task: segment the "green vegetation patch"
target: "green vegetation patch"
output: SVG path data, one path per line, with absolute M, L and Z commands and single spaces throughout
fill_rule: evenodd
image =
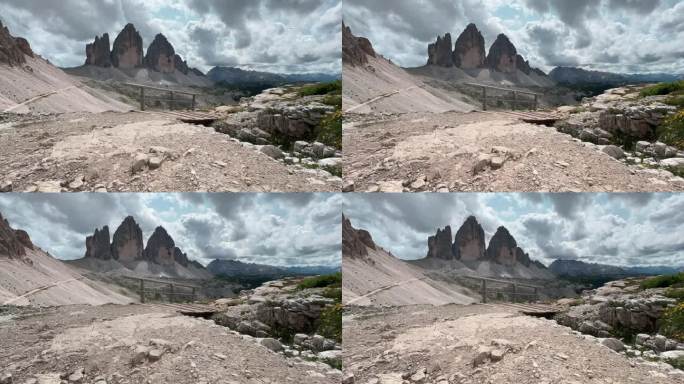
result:
M 643 281 L 640 285 L 641 289 L 661 288 L 674 287 L 684 287 L 684 273 L 680 273 L 673 275 L 665 275 L 649 278 Z
M 671 298 L 677 299 L 679 301 L 684 301 L 684 288 L 669 288 L 664 294 L 666 297 Z
M 676 81 L 678 82 L 665 83 L 661 83 L 651 86 L 645 88 L 640 91 L 640 96 L 642 97 L 662 95 L 668 95 L 675 92 L 680 91 L 684 91 L 684 81 Z
M 312 288 L 337 287 L 341 287 L 342 280 L 342 276 L 341 272 L 333 274 L 316 276 L 306 278 L 299 283 L 297 287 L 300 290 Z
M 684 149 L 684 110 L 682 110 L 677 113 L 669 117 L 658 129 L 658 134 L 660 141 L 672 146 L 682 149 Z
M 338 93 L 336 94 L 341 94 L 342 88 L 342 84 L 341 80 L 335 80 L 337 81 L 326 83 L 321 83 L 310 85 L 305 86 L 299 89 L 298 94 L 303 97 L 303 96 L 324 95 Z
M 321 313 L 317 330 L 317 333 L 327 338 L 336 340 L 338 342 L 342 342 L 342 310 L 343 308 L 341 303 L 337 303 L 337 304 L 326 307 Z
M 679 302 L 678 304 L 666 310 L 663 315 L 659 332 L 666 336 L 677 340 L 680 342 L 684 342 L 684 302 Z
M 315 131 L 315 135 L 318 142 L 340 149 L 342 148 L 342 113 L 341 108 L 325 116 Z

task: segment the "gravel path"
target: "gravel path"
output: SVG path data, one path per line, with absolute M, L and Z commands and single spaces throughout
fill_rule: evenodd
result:
M 594 148 L 550 127 L 523 123 L 506 114 L 477 112 L 467 113 L 450 112 L 441 114 L 427 113 L 364 116 L 351 114 L 345 117 L 343 144 L 345 184 L 353 182 L 356 192 L 456 191 L 591 192 L 684 191 L 684 181 L 664 172 L 624 165 Z M 499 157 L 503 164 L 497 169 L 487 166 L 476 172 L 476 165 L 483 156 Z
M 412 306 L 387 308 L 347 308 L 343 321 L 344 358 L 345 376 L 353 374 L 357 383 L 461 383 L 533 384 L 546 383 L 588 384 L 593 383 L 642 383 L 661 384 L 684 383 L 684 372 L 673 369 L 669 366 L 626 357 L 572 332 L 569 328 L 560 326 L 553 321 L 520 315 L 509 308 L 493 305 Z M 503 356 L 498 362 L 488 358 L 476 361 L 481 352 L 488 351 L 497 356 L 495 350 L 501 351 Z

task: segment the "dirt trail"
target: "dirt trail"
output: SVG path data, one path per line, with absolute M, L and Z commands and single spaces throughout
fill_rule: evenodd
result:
M 483 191 L 502 192 L 506 191 L 593 192 L 644 191 L 684 191 L 684 179 L 674 177 L 667 172 L 626 165 L 601 152 L 599 147 L 583 143 L 550 127 L 524 123 L 507 114 L 478 112 L 468 113 L 445 113 L 419 113 L 382 116 L 347 115 L 343 129 L 344 167 L 345 182 L 353 182 L 356 192 L 372 191 L 396 192 L 409 191 Z M 480 170 L 476 166 L 483 157 L 498 158 L 501 162 L 497 168 L 488 162 Z
M 351 305 L 355 303 L 366 299 L 371 296 L 375 295 L 379 293 L 396 287 L 401 286 L 417 281 L 421 281 L 427 279 L 427 276 L 422 278 L 414 278 L 407 280 L 391 284 L 391 285 L 381 287 L 363 295 L 357 297 L 346 302 L 347 305 Z
M 344 359 L 345 375 L 354 375 L 355 382 L 384 384 L 393 383 L 483 383 L 512 384 L 564 383 L 568 384 L 603 383 L 646 383 L 661 384 L 684 383 L 684 372 L 673 369 L 668 365 L 623 356 L 550 320 L 524 316 L 509 307 L 492 305 L 474 305 L 468 306 L 448 305 L 439 307 L 431 306 L 411 306 L 380 309 L 376 308 L 348 308 L 343 320 Z M 488 356 L 489 352 L 493 358 L 476 359 L 477 355 Z
M 56 282 L 51 284 L 39 287 L 6 301 L 1 305 L 10 305 L 15 303 L 35 294 L 57 286 L 60 286 L 71 282 L 83 280 L 85 277 L 78 277 Z
M 71 86 L 64 88 L 60 89 L 37 95 L 29 99 L 8 108 L 3 111 L 5 113 L 11 112 L 20 108 L 26 105 L 41 99 L 53 95 L 79 87 L 83 85 L 78 86 Z
M 271 158 L 254 148 L 247 148 L 225 134 L 215 132 L 213 128 L 182 123 L 166 116 L 152 113 L 127 113 L 107 112 L 98 114 L 84 113 L 61 114 L 44 117 L 20 117 L 10 115 L 0 131 L 0 147 L 4 149 L 0 164 L 1 181 L 11 182 L 13 191 L 35 191 L 48 192 L 71 191 L 131 191 L 135 192 L 154 191 L 219 191 L 223 192 L 246 191 L 272 192 L 314 191 L 338 191 L 342 187 L 340 179 L 320 170 L 308 169 L 296 165 L 288 166 Z M 134 172 L 136 158 L 142 155 L 160 160 L 162 164 L 153 170 L 152 163 Z
M 95 383 L 102 379 L 111 384 L 146 383 L 178 383 L 183 384 L 212 383 L 241 384 L 286 383 L 313 383 L 317 384 L 340 383 L 341 373 L 322 363 L 314 363 L 277 354 L 256 343 L 255 339 L 239 335 L 208 320 L 183 316 L 168 310 L 139 305 L 120 306 L 108 305 L 99 307 L 79 306 L 65 306 L 39 310 L 28 308 L 10 310 L 10 316 L 0 316 L 0 337 L 3 341 L 3 347 L 0 351 L 0 374 L 12 374 L 13 382 L 22 383 L 33 378 L 43 379 L 45 383 L 60 382 L 60 376 L 67 377 L 76 372 L 83 372 L 82 383 Z M 137 352 L 143 347 L 160 351 L 136 361 Z

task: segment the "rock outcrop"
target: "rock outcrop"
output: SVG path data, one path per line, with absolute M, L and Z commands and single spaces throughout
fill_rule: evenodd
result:
M 516 54 L 516 65 L 517 69 L 524 73 L 528 75 L 532 73 L 533 69 L 529 66 L 529 61 L 526 61 L 520 54 Z
M 0 256 L 5 256 L 11 258 L 24 256 L 26 252 L 22 243 L 19 239 L 15 230 L 10 225 L 8 221 L 0 215 Z
M 175 247 L 174 250 L 174 260 L 179 264 L 185 267 L 187 267 L 190 263 L 187 257 L 187 254 L 182 252 L 181 248 Z
M 190 69 L 187 64 L 187 61 L 184 61 L 178 54 L 174 54 L 174 63 L 175 69 L 186 75 L 190 72 Z M 199 73 L 202 75 L 204 75 L 200 73 L 202 72 Z
M 31 240 L 29 235 L 26 231 L 19 229 L 15 230 L 15 232 L 18 241 L 25 247 L 32 250 L 34 249 L 34 246 Z
M 482 227 L 474 216 L 469 216 L 456 233 L 452 250 L 454 257 L 463 261 L 474 261 L 483 259 L 485 255 L 485 235 Z
M 29 56 L 33 56 L 33 54 L 28 43 L 25 39 L 15 38 L 10 34 L 9 29 L 0 22 L 0 63 L 12 66 L 17 66 L 25 63 L 26 61 L 25 54 L 29 54 L 26 52 L 30 52 Z
M 125 264 L 143 259 L 143 238 L 141 229 L 132 216 L 127 216 L 114 233 L 112 240 L 111 249 L 112 257 L 117 260 Z
M 506 73 L 515 73 L 517 69 L 517 51 L 514 45 L 510 41 L 507 36 L 503 34 L 499 34 L 497 38 L 490 48 L 487 58 L 487 63 L 490 69 Z
M 143 41 L 141 36 L 133 24 L 128 23 L 116 38 L 113 44 L 111 56 L 111 62 L 114 67 L 127 69 L 143 67 Z
M 438 228 L 436 235 L 428 237 L 428 249 L 427 258 L 435 258 L 445 260 L 450 260 L 454 259 L 454 255 L 452 252 L 452 234 L 450 226 L 446 226 L 443 230 Z
M 514 238 L 504 226 L 499 227 L 494 235 L 490 240 L 486 253 L 487 259 L 505 265 L 514 265 L 517 259 L 516 256 L 518 247 Z
M 28 56 L 32 58 L 34 57 L 34 53 L 31 48 L 29 42 L 25 39 L 21 37 L 16 37 L 15 40 L 15 44 L 16 42 L 18 48 L 27 56 Z
M 156 35 L 153 41 L 148 48 L 144 60 L 145 67 L 161 73 L 171 73 L 175 72 L 176 55 L 173 47 L 162 33 Z
M 93 65 L 103 67 L 112 67 L 110 44 L 110 40 L 107 32 L 100 37 L 96 36 L 94 42 L 86 45 L 86 60 L 85 65 Z
M 453 62 L 455 66 L 464 69 L 472 69 L 485 67 L 486 61 L 485 40 L 481 33 L 477 28 L 475 24 L 471 23 L 466 28 L 461 34 L 456 41 L 453 54 Z
M 112 253 L 110 241 L 110 235 L 108 226 L 105 226 L 101 229 L 96 229 L 93 235 L 86 238 L 86 249 L 85 258 L 94 258 L 102 260 L 108 260 L 112 259 Z
M 272 108 L 259 112 L 256 123 L 259 128 L 270 134 L 287 137 L 294 141 L 295 140 L 306 139 L 313 135 L 314 130 L 319 126 L 323 118 L 330 113 L 334 112 L 335 107 L 317 103 L 300 106 L 294 106 L 284 105 L 280 106 L 274 105 Z
M 428 65 L 435 65 L 445 67 L 453 67 L 454 63 L 453 59 L 454 55 L 452 51 L 452 41 L 450 33 L 446 33 L 444 37 L 438 36 L 436 42 L 428 46 Z
M 155 230 L 152 235 L 148 240 L 147 245 L 144 251 L 144 258 L 149 261 L 159 265 L 170 265 L 174 263 L 175 259 L 176 249 L 174 241 L 163 227 L 159 226 Z
M 375 250 L 376 246 L 369 232 L 361 229 L 355 229 L 348 218 L 343 215 L 342 218 L 343 222 L 342 229 L 342 252 L 345 257 L 361 257 L 368 255 L 367 247 L 368 248 Z
M 343 21 L 342 28 L 342 32 L 343 36 L 342 41 L 342 61 L 353 66 L 366 64 L 368 60 L 367 56 L 376 57 L 376 54 L 370 41 L 363 37 L 358 37 L 353 34 L 350 27 L 346 26 Z

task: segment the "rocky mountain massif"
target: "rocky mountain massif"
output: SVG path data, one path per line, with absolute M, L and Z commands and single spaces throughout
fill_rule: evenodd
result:
M 350 27 L 346 26 L 343 21 L 342 27 L 343 31 L 342 58 L 343 62 L 354 66 L 357 65 L 362 65 L 368 63 L 368 56 L 376 58 L 376 54 L 371 43 L 367 38 L 354 36 Z
M 549 266 L 549 270 L 559 277 L 568 277 L 572 278 L 577 277 L 607 277 L 618 278 L 632 276 L 666 275 L 673 274 L 684 271 L 684 267 L 666 266 L 643 266 L 621 267 L 612 265 L 593 263 L 588 263 L 577 260 L 562 260 L 561 259 L 553 261 Z
M 25 56 L 34 57 L 34 54 L 27 40 L 20 37 L 13 37 L 10 33 L 8 28 L 4 26 L 0 20 L 0 62 L 12 66 L 17 66 L 26 63 L 26 59 Z
M 428 252 L 426 258 L 433 258 L 445 260 L 459 260 L 467 264 L 487 261 L 506 266 L 521 265 L 527 267 L 533 265 L 545 271 L 546 267 L 542 263 L 530 259 L 529 255 L 518 246 L 514 238 L 505 227 L 501 226 L 489 241 L 489 245 L 485 248 L 485 232 L 474 216 L 469 216 L 457 232 L 452 241 L 451 227 L 447 226 L 443 229 L 438 229 L 436 235 L 428 237 Z
M 531 67 L 528 61 L 521 56 L 506 35 L 500 34 L 491 46 L 488 55 L 485 50 L 485 39 L 475 24 L 470 23 L 459 36 L 452 48 L 452 38 L 448 32 L 444 37 L 438 36 L 436 42 L 429 45 L 428 50 L 428 59 L 427 64 L 444 67 L 455 67 L 467 70 L 488 68 L 495 71 L 506 73 L 515 73 L 519 70 L 527 75 L 534 73 L 541 76 L 547 76 L 540 69 Z
M 197 261 L 188 259 L 187 254 L 183 253 L 163 227 L 157 227 L 143 248 L 143 236 L 142 231 L 132 216 L 127 216 L 114 233 L 110 244 L 110 234 L 108 226 L 95 230 L 94 234 L 86 238 L 86 252 L 83 259 L 73 261 L 76 265 L 101 272 L 117 269 L 121 267 L 147 275 L 192 278 L 211 278 L 210 273 Z
M 194 68 L 189 68 L 186 61 L 176 53 L 174 48 L 162 33 L 157 34 L 144 56 L 143 39 L 133 24 L 129 22 L 117 36 L 110 51 L 110 40 L 107 32 L 100 37 L 96 36 L 94 42 L 86 45 L 86 58 L 85 65 L 89 65 L 107 68 L 111 67 L 124 69 L 145 68 L 162 73 L 174 73 L 176 70 L 186 75 L 190 72 L 203 77 L 202 72 Z
M 574 67 L 555 67 L 548 75 L 559 84 L 566 85 L 600 84 L 607 85 L 616 86 L 628 84 L 648 83 L 663 82 L 670 82 L 684 79 L 684 75 L 677 75 L 660 73 L 644 74 L 626 74 L 601 71 L 588 70 Z

